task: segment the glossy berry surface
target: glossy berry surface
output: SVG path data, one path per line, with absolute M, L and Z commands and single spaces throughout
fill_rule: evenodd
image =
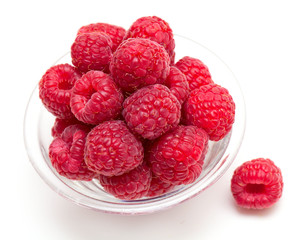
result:
M 125 92 L 133 92 L 142 87 L 158 83 L 163 83 L 167 77 L 169 73 L 170 68 L 169 67 L 170 60 L 168 54 L 164 48 L 159 44 L 155 42 L 148 39 L 132 38 L 122 42 L 118 48 L 114 53 L 110 65 L 110 72 L 114 80 L 121 88 Z
M 84 33 L 77 36 L 74 42 L 71 47 L 71 53 L 72 61 L 73 65 L 77 67 L 80 71 L 85 72 L 92 70 L 108 71 L 109 65 L 112 55 L 112 43 L 110 38 L 105 34 L 97 32 L 92 32 L 90 33 Z
M 52 165 L 59 174 L 69 179 L 76 180 L 80 180 L 89 181 L 97 175 L 88 169 L 84 161 L 84 154 L 85 140 L 89 130 L 86 126 L 78 124 L 68 126 L 62 133 L 61 137 L 56 137 L 52 142 L 49 147 L 49 156 Z
M 201 87 L 192 91 L 183 106 L 183 116 L 182 120 L 185 124 L 190 125 L 194 125 L 204 129 L 208 134 L 210 140 L 214 141 L 218 141 L 225 137 L 230 131 L 234 122 L 235 118 L 235 104 L 228 90 L 216 84 L 208 84 Z
M 181 114 L 181 108 L 180 104 L 175 96 L 171 92 L 167 87 L 160 84 L 154 84 L 156 85 L 151 85 L 138 90 L 126 99 L 123 104 L 123 110 L 122 114 L 129 128 L 135 133 L 143 137 L 144 138 L 152 140 L 160 136 L 170 130 L 176 127 L 179 123 L 180 118 Z
M 62 119 L 69 119 L 74 118 L 69 105 L 70 103 L 71 91 L 76 81 L 81 77 L 81 73 L 72 66 L 66 63 L 67 64 L 60 64 L 53 66 L 47 70 L 45 74 L 44 74 L 39 82 L 39 96 L 46 109 L 50 112 L 55 116 Z
M 100 71 L 90 71 L 85 74 L 76 82 L 72 91 L 72 94 L 70 102 L 71 109 L 76 118 L 84 123 L 96 125 L 104 121 L 111 120 L 117 118 L 121 114 L 122 104 L 124 99 L 122 93 L 113 80 L 110 76 Z
M 152 146 L 147 154 L 147 160 L 150 164 L 152 171 L 161 181 L 175 185 L 189 184 L 195 181 L 201 174 L 205 156 L 208 149 L 208 135 L 204 130 L 194 126 L 178 126 L 176 129 L 167 133 L 158 139 Z
M 185 56 L 177 62 L 176 62 L 175 66 L 183 73 L 184 73 L 186 77 L 189 84 L 190 91 L 191 91 L 200 87 L 201 86 L 208 84 L 213 83 L 208 67 L 200 60 L 196 58 L 188 57 L 190 56 Z
M 111 194 L 117 198 L 124 200 L 134 200 L 139 199 L 146 196 L 149 190 L 152 176 L 150 169 L 146 164 L 142 164 L 137 167 L 129 172 L 122 175 L 118 176 L 109 177 L 101 175 L 99 177 L 100 184 L 103 186 L 104 190 Z
M 164 47 L 172 60 L 171 62 L 174 61 L 175 53 L 174 54 L 175 43 L 173 35 L 173 32 L 168 23 L 164 20 L 156 16 L 145 16 L 147 17 L 142 17 L 136 20 L 130 27 L 127 31 L 125 35 L 124 39 L 133 38 L 147 38 L 158 43 Z
M 77 35 L 84 34 L 82 33 L 98 32 L 103 33 L 110 37 L 110 38 L 112 42 L 112 46 L 111 48 L 113 52 L 114 52 L 119 45 L 123 40 L 126 30 L 123 28 L 122 27 L 106 23 L 94 23 L 90 24 L 83 26 L 78 30 Z
M 245 208 L 252 209 L 262 209 L 270 207 L 279 200 L 282 195 L 283 187 L 283 182 L 281 170 L 270 159 L 258 158 L 244 163 L 235 170 L 231 180 L 231 190 L 234 198 L 238 206 Z
M 100 174 L 107 176 L 112 176 L 121 175 L 133 169 L 142 163 L 144 156 L 144 150 L 142 144 L 129 130 L 124 122 L 119 120 L 114 121 L 107 121 L 94 127 L 87 136 L 85 152 L 85 161 L 89 169 Z

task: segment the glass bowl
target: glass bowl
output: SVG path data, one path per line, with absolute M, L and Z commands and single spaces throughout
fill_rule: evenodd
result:
M 38 85 L 34 89 L 27 106 L 24 121 L 24 139 L 29 158 L 33 166 L 40 176 L 55 192 L 64 197 L 81 206 L 104 212 L 111 213 L 131 215 L 152 213 L 172 207 L 189 199 L 197 195 L 212 185 L 224 174 L 231 164 L 237 154 L 243 139 L 245 127 L 245 108 L 243 96 L 238 83 L 232 72 L 224 62 L 212 52 L 200 44 L 194 41 L 178 35 L 175 36 L 176 48 L 176 61 L 185 56 L 189 56 L 197 58 L 203 61 L 209 67 L 214 82 L 228 89 L 232 96 L 236 104 L 236 113 L 235 122 L 231 131 L 225 138 L 217 142 L 209 141 L 209 148 L 200 177 L 192 184 L 184 186 L 179 186 L 172 191 L 159 197 L 147 198 L 139 200 L 129 201 L 120 200 L 105 192 L 97 180 L 93 180 L 89 182 L 79 181 L 73 181 L 61 176 L 52 168 L 50 160 L 48 156 L 48 148 L 52 140 L 51 131 L 55 119 L 45 108 L 39 98 Z M 58 60 L 55 64 L 66 63 L 71 63 L 70 53 L 67 53 Z

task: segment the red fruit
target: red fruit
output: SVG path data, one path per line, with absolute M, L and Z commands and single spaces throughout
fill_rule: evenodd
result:
M 52 165 L 59 174 L 69 179 L 76 180 L 80 180 L 89 181 L 94 178 L 96 174 L 88 169 L 84 161 L 84 154 L 85 140 L 89 130 L 89 128 L 83 125 L 77 124 L 69 126 L 65 129 L 60 137 L 56 137 L 52 142 L 49 147 L 49 157 L 51 161 Z
M 167 87 L 160 84 L 154 84 L 156 85 L 151 85 L 138 90 L 126 99 L 123 104 L 123 110 L 122 114 L 128 126 L 133 132 L 138 134 L 144 138 L 152 140 L 160 136 L 166 132 L 174 128 L 178 125 L 180 119 L 181 113 L 181 107 L 177 99 L 171 92 Z
M 173 32 L 168 23 L 162 19 L 158 17 L 154 16 L 149 16 L 145 17 L 142 17 L 136 20 L 131 26 L 126 33 L 124 39 L 133 38 L 146 38 L 156 42 L 163 46 L 165 48 L 173 62 L 174 62 L 175 52 L 174 54 L 175 42 L 173 36 Z
M 147 159 L 151 166 L 153 174 L 158 177 L 161 181 L 173 184 L 174 185 L 189 184 L 194 182 L 201 174 L 204 160 L 208 147 L 208 135 L 204 130 L 194 126 L 179 126 L 175 129 L 167 133 L 158 139 L 151 147 L 147 155 Z
M 81 27 L 78 31 L 77 35 L 84 34 L 82 33 L 99 32 L 104 33 L 108 36 L 109 36 L 112 42 L 112 51 L 114 52 L 122 41 L 124 37 L 126 30 L 123 28 L 118 26 L 105 23 L 91 23 L 93 24 L 86 25 Z
M 150 183 L 150 188 L 147 194 L 148 197 L 155 197 L 160 196 L 171 191 L 173 188 L 174 190 L 175 185 L 161 181 L 158 177 L 154 176 L 152 176 L 151 185 Z
M 262 209 L 270 207 L 279 200 L 282 194 L 283 188 L 283 181 L 281 171 L 270 159 L 258 158 L 244 163 L 235 170 L 233 176 L 231 180 L 231 190 L 234 198 L 238 206 L 250 209 Z
M 124 98 L 121 92 L 113 80 L 110 76 L 100 71 L 89 71 L 80 78 L 75 84 L 73 89 L 70 103 L 71 109 L 76 118 L 84 123 L 97 125 L 101 122 L 117 118 L 121 114 L 122 104 Z
M 170 67 L 170 72 L 166 80 L 165 85 L 170 88 L 170 90 L 180 103 L 181 104 L 187 99 L 189 92 L 189 85 L 187 81 L 186 77 L 177 67 L 173 66 Z
M 113 78 L 117 84 L 121 87 L 123 91 L 128 92 L 133 92 L 138 89 L 144 86 L 151 85 L 157 83 L 163 83 L 167 77 L 169 73 L 170 68 L 169 67 L 170 60 L 168 55 L 166 51 L 162 46 L 155 42 L 148 39 L 130 39 L 123 41 L 113 55 L 110 66 L 110 71 Z
M 121 175 L 131 170 L 140 165 L 144 157 L 144 153 L 142 144 L 129 130 L 124 122 L 119 120 L 109 121 L 100 124 L 92 129 L 88 135 L 86 140 L 85 157 L 85 161 L 89 169 L 106 176 L 112 176 Z
M 231 129 L 234 122 L 235 116 L 235 104 L 228 90 L 216 84 L 208 84 L 201 87 L 192 91 L 189 96 L 187 101 L 183 104 L 183 116 L 182 120 L 184 124 L 190 125 L 194 125 L 198 127 L 203 128 L 208 134 L 210 140 L 215 141 L 221 140 L 223 138 L 228 134 Z
M 80 71 L 85 72 L 92 70 L 108 71 L 109 65 L 112 55 L 112 43 L 110 38 L 105 34 L 97 32 L 93 32 L 91 33 L 84 33 L 77 36 L 74 42 L 71 47 L 71 53 L 72 61 L 73 65 L 77 67 Z
M 111 194 L 117 198 L 124 200 L 134 200 L 139 199 L 147 195 L 148 191 L 150 187 L 151 178 L 151 172 L 149 168 L 146 164 L 142 164 L 129 172 L 119 176 L 108 177 L 103 175 L 99 175 L 99 180 L 101 185 L 103 186 L 104 190 Z
M 186 56 L 185 56 L 176 63 L 175 65 L 181 72 L 185 74 L 186 77 L 189 84 L 190 91 L 191 91 L 200 87 L 201 86 L 208 84 L 213 83 L 213 80 L 211 79 L 211 75 L 208 68 L 203 62 L 198 59 Z
M 71 125 L 78 124 L 80 124 L 80 120 L 79 122 L 76 118 L 68 119 L 64 119 L 56 118 L 53 127 L 51 129 L 51 133 L 52 137 L 60 137 L 65 128 Z
M 50 112 L 55 116 L 62 119 L 68 119 L 75 118 L 71 111 L 69 104 L 70 102 L 71 90 L 73 87 L 75 82 L 81 77 L 81 73 L 72 66 L 68 64 L 61 64 L 50 67 L 52 68 L 48 69 L 39 82 L 39 96 L 46 109 Z

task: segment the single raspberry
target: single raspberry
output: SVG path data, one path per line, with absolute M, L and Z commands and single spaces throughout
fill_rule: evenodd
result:
M 139 199 L 147 195 L 148 191 L 150 187 L 151 179 L 152 178 L 150 168 L 146 164 L 142 164 L 129 172 L 119 176 L 115 176 L 109 177 L 103 175 L 99 175 L 100 184 L 103 186 L 104 190 L 111 194 L 117 198 L 124 200 L 134 200 Z
M 126 31 L 125 29 L 119 26 L 109 24 L 105 23 L 91 23 L 93 24 L 86 25 L 81 27 L 78 31 L 77 35 L 84 34 L 82 33 L 99 32 L 104 33 L 109 36 L 112 42 L 112 51 L 114 52 L 122 41 L 125 35 Z
M 112 43 L 110 38 L 105 34 L 97 32 L 93 32 L 91 33 L 86 33 L 78 35 L 75 40 L 71 47 L 71 53 L 72 61 L 73 65 L 77 67 L 80 71 L 85 72 L 92 70 L 108 71 L 109 65 L 112 55 Z
M 110 120 L 118 117 L 121 113 L 123 100 L 124 100 L 123 96 L 121 92 L 113 80 L 110 76 L 100 71 L 90 71 L 85 74 L 76 82 L 72 91 L 72 94 L 70 102 L 71 109 L 76 118 L 81 121 L 88 124 L 92 124 L 96 125 L 104 121 Z
M 170 60 L 168 54 L 162 46 L 155 42 L 148 39 L 140 39 L 136 38 L 134 39 L 130 39 L 123 41 L 113 55 L 110 66 L 110 71 L 112 76 L 117 84 L 121 87 L 123 91 L 128 92 L 134 92 L 135 90 L 147 85 L 151 85 L 157 83 L 163 83 L 167 77 L 169 73 L 170 68 L 169 67 Z
M 53 127 L 51 129 L 51 133 L 52 137 L 60 137 L 65 128 L 71 125 L 78 124 L 80 124 L 80 120 L 79 122 L 76 118 L 68 119 L 64 119 L 56 118 Z
M 188 99 L 183 106 L 183 113 L 182 122 L 188 125 L 194 125 L 204 129 L 208 134 L 210 140 L 215 141 L 219 141 L 227 135 L 231 129 L 235 119 L 235 104 L 228 90 L 216 84 L 208 84 L 201 87 L 192 91 Z
M 80 180 L 89 181 L 94 178 L 96 174 L 88 169 L 84 161 L 84 150 L 86 137 L 89 131 L 89 128 L 83 125 L 77 124 L 68 126 L 62 133 L 61 137 L 56 137 L 52 142 L 49 147 L 49 157 L 51 161 L 52 165 L 59 174 L 69 179 L 76 180 Z
M 170 67 L 170 72 L 166 80 L 165 85 L 170 88 L 170 90 L 180 103 L 181 104 L 187 99 L 189 92 L 189 85 L 187 81 L 186 77 L 177 67 L 173 66 Z
M 145 16 L 147 17 L 142 17 L 136 20 L 131 26 L 126 33 L 124 37 L 124 39 L 133 38 L 146 38 L 156 42 L 163 46 L 165 48 L 173 62 L 174 62 L 175 54 L 174 52 L 175 44 L 173 33 L 173 32 L 168 23 L 162 19 L 156 16 Z
M 50 67 L 52 68 L 48 69 L 39 82 L 39 96 L 46 109 L 50 112 L 55 116 L 62 119 L 68 119 L 75 118 L 71 111 L 69 104 L 70 102 L 71 90 L 73 87 L 75 82 L 81 77 L 81 73 L 72 66 L 68 64 L 61 64 Z
M 234 198 L 238 206 L 250 209 L 262 209 L 270 207 L 279 200 L 282 195 L 283 187 L 283 181 L 281 171 L 270 159 L 258 158 L 253 160 L 245 162 L 235 170 L 233 176 L 231 180 L 231 190 Z
M 180 118 L 181 114 L 181 108 L 180 104 L 175 96 L 171 92 L 167 87 L 160 84 L 154 84 L 156 85 L 151 85 L 138 90 L 126 99 L 123 104 L 123 110 L 122 114 L 129 128 L 134 132 L 140 135 L 144 138 L 152 140 L 160 136 L 166 132 L 176 127 L 179 123 Z
M 124 122 L 119 120 L 107 121 L 93 128 L 88 135 L 86 140 L 85 157 L 85 161 L 89 169 L 100 174 L 107 176 L 112 176 L 121 175 L 131 170 L 140 165 L 144 157 L 144 152 L 142 144 L 129 130 Z
M 171 191 L 173 188 L 174 190 L 175 185 L 161 181 L 158 177 L 154 176 L 152 176 L 151 185 L 150 183 L 150 188 L 147 194 L 148 197 L 155 197 L 160 196 Z
M 203 62 L 198 59 L 186 56 L 185 56 L 176 63 L 175 65 L 180 71 L 186 75 L 187 80 L 189 84 L 190 91 L 191 91 L 200 87 L 201 86 L 208 84 L 213 83 L 213 80 L 211 79 L 211 75 L 208 68 Z
M 195 126 L 184 126 L 180 125 L 175 129 L 167 133 L 154 142 L 148 153 L 146 154 L 147 160 L 150 164 L 153 174 L 158 177 L 161 181 L 173 184 L 174 185 L 189 184 L 194 182 L 201 174 L 205 156 L 208 149 L 208 135 L 204 130 Z

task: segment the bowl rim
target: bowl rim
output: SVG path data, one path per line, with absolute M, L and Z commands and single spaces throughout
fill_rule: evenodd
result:
M 36 160 L 41 157 L 45 158 L 46 150 L 41 148 L 37 135 L 35 141 L 32 141 L 30 131 L 34 127 L 32 121 L 30 121 L 29 117 L 33 110 L 32 109 L 31 103 L 38 94 L 38 84 L 36 85 L 29 98 L 25 111 L 23 125 L 23 138 L 28 157 L 35 170 L 49 187 L 61 196 L 81 206 L 102 212 L 125 215 L 147 214 L 170 208 L 196 196 L 219 180 L 229 168 L 237 155 L 243 141 L 246 127 L 246 109 L 244 97 L 239 83 L 233 72 L 221 58 L 209 49 L 197 42 L 189 38 L 176 34 L 174 35 L 177 37 L 182 38 L 192 42 L 198 45 L 216 57 L 230 72 L 235 83 L 236 88 L 236 92 L 239 96 L 239 101 L 235 101 L 239 114 L 236 114 L 235 122 L 240 122 L 238 123 L 239 128 L 235 129 L 235 123 L 229 135 L 227 136 L 230 140 L 226 149 L 221 159 L 201 180 L 202 181 L 192 185 L 188 188 L 168 198 L 151 198 L 151 201 L 145 202 L 138 200 L 129 202 L 133 204 L 130 204 L 126 201 L 126 206 L 119 203 L 101 201 L 101 206 L 99 206 L 99 200 L 88 197 L 81 193 L 69 187 L 62 181 L 53 174 L 49 175 L 50 168 L 37 163 Z M 61 56 L 53 65 L 57 64 L 62 59 L 70 53 L 68 52 Z M 38 127 L 35 125 L 34 133 L 38 132 Z M 31 151 L 38 147 L 41 151 Z

